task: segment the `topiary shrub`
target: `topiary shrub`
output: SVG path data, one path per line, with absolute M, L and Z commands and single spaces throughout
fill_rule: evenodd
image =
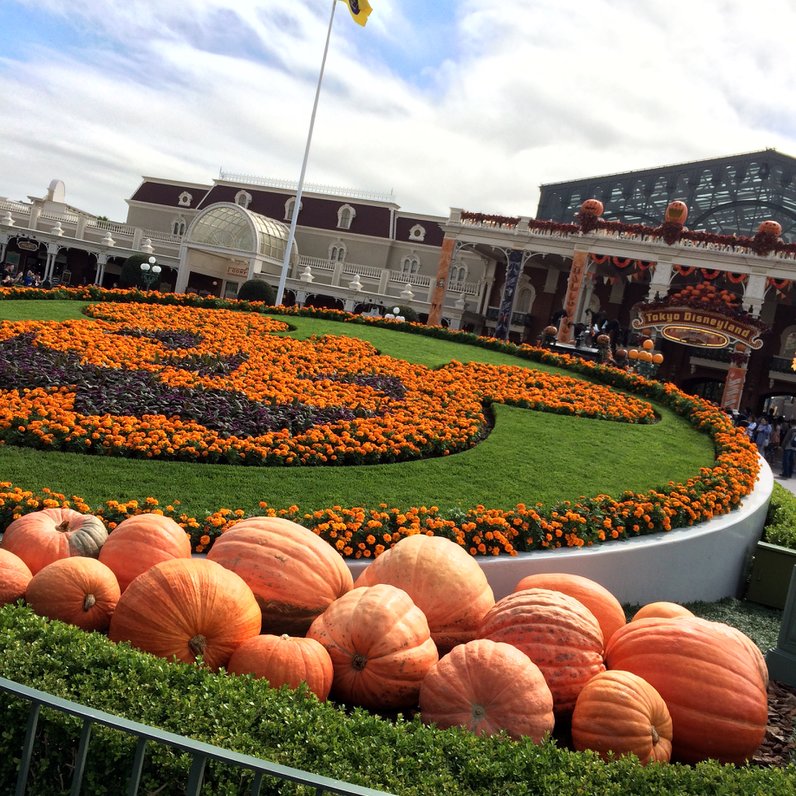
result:
M 148 261 L 150 254 L 143 253 L 132 255 L 126 259 L 122 265 L 118 283 L 118 288 L 143 288 L 141 264 Z
M 398 310 L 400 310 L 398 314 L 404 317 L 405 321 L 410 322 L 417 322 L 418 318 L 418 314 L 412 307 L 400 305 Z
M 252 279 L 244 282 L 238 290 L 237 296 L 238 300 L 261 301 L 269 305 L 273 305 L 275 301 L 275 294 L 273 288 L 267 282 L 257 279 Z

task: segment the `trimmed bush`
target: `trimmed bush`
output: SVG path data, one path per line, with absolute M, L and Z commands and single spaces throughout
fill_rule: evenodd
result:
M 777 483 L 775 483 L 768 509 L 766 524 L 764 530 L 764 540 L 769 543 L 791 548 L 796 548 L 796 496 Z
M 213 674 L 196 666 L 170 663 L 59 622 L 46 621 L 20 605 L 0 608 L 0 676 L 101 710 L 250 755 L 403 796 L 444 793 L 450 796 L 528 796 L 533 794 L 594 793 L 627 796 L 658 793 L 733 795 L 793 793 L 796 786 L 796 766 L 779 769 L 724 766 L 710 762 L 693 767 L 674 765 L 643 767 L 632 757 L 605 764 L 595 754 L 568 752 L 549 740 L 535 746 L 528 738 L 513 742 L 504 736 L 478 737 L 459 729 L 440 731 L 415 719 L 401 716 L 389 721 L 356 709 L 348 713 L 332 704 L 319 702 L 308 690 L 272 689 L 262 680 Z M 41 715 L 27 794 L 53 796 L 69 792 L 69 768 L 79 743 L 80 721 L 46 709 Z M 93 730 L 83 793 L 124 793 L 136 740 L 96 725 Z M 184 793 L 191 760 L 165 747 L 149 745 L 140 792 L 168 796 Z M 28 704 L 0 693 L 0 708 L 5 719 L 0 735 L 0 782 L 14 783 L 26 725 Z M 225 796 L 247 792 L 252 777 L 232 767 L 209 763 L 202 793 Z M 266 783 L 264 793 L 294 794 L 303 792 L 294 785 Z
M 127 258 L 122 265 L 117 287 L 122 288 L 143 288 L 142 273 L 140 267 L 142 263 L 147 262 L 150 256 L 149 254 L 135 254 Z
M 275 298 L 275 293 L 271 285 L 264 281 L 259 279 L 252 279 L 244 282 L 239 289 L 237 295 L 237 300 L 257 301 L 261 301 L 270 306 L 274 304 Z

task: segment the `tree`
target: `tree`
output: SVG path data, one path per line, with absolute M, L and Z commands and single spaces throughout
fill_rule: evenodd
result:
M 251 279 L 243 283 L 238 290 L 237 296 L 238 300 L 261 301 L 269 305 L 273 305 L 275 301 L 275 295 L 274 290 L 271 285 L 262 280 L 256 279 Z

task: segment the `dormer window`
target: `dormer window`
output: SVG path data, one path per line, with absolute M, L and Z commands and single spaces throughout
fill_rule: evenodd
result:
M 290 197 L 285 204 L 285 213 L 284 220 L 291 222 L 295 203 L 295 197 Z M 303 208 L 303 201 L 299 206 L 299 214 Z
M 337 228 L 349 230 L 356 215 L 356 211 L 352 206 L 345 204 L 338 209 L 338 221 Z
M 192 195 L 187 192 L 182 192 L 178 198 L 178 205 L 183 206 L 189 207 L 192 202 Z
M 250 205 L 252 201 L 252 195 L 244 190 L 240 190 L 235 196 L 235 203 L 240 206 L 247 209 Z
M 415 224 L 409 231 L 409 239 L 414 241 L 423 242 L 426 234 L 425 228 L 419 224 Z

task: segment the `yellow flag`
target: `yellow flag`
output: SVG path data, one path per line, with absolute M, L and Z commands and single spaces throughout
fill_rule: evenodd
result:
M 343 0 L 348 7 L 352 17 L 356 23 L 362 26 L 366 25 L 367 19 L 372 10 L 368 0 Z

